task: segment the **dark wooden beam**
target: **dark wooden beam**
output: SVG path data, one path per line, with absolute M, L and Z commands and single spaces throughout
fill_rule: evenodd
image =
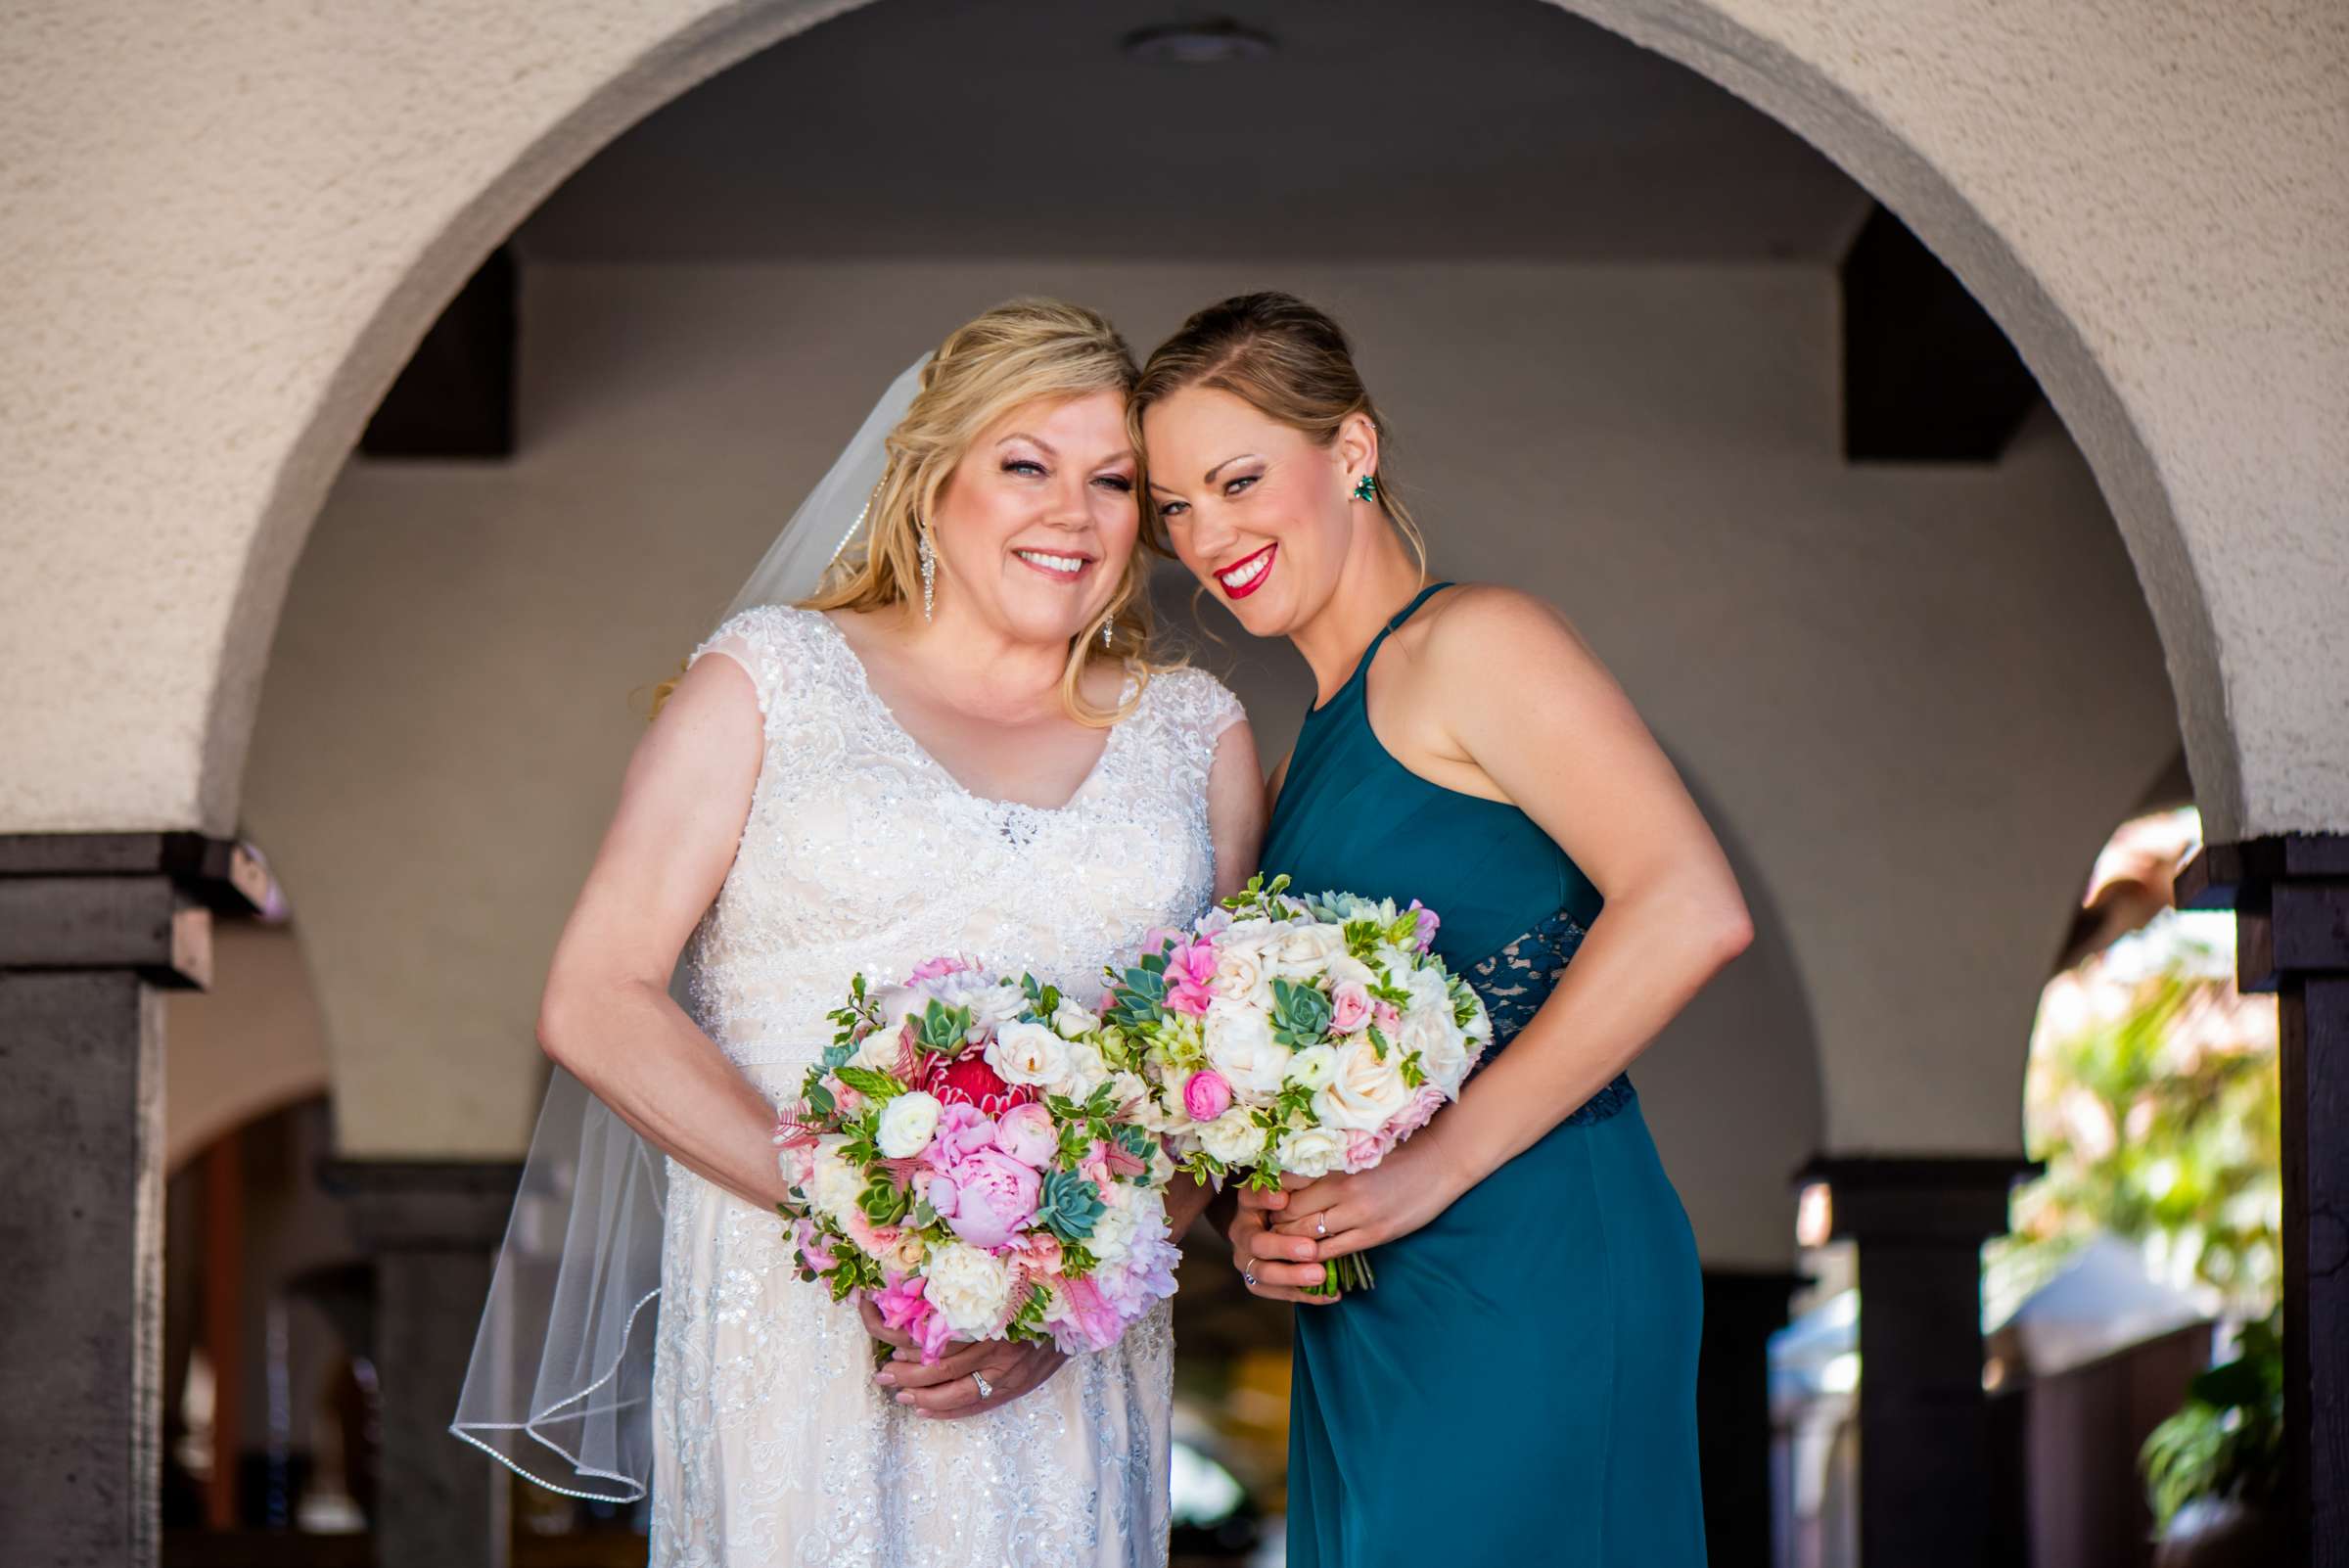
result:
M 2296 1564 L 2349 1568 L 2349 834 L 2292 834 L 2207 847 L 2181 871 L 2175 887 L 2180 907 L 2233 908 L 2238 923 L 2238 987 L 2276 992 L 2279 1003 L 2283 1189 L 2283 1319 L 2287 1477 Z
M 434 324 L 377 410 L 361 438 L 358 450 L 372 458 L 471 459 L 510 457 L 515 450 L 515 413 L 518 268 L 509 248 L 502 248 L 488 258 Z
M 1845 452 L 1852 462 L 1994 462 L 2039 398 L 2038 385 L 1998 325 L 1941 261 L 1892 213 L 1879 206 L 1869 216 L 1841 264 Z

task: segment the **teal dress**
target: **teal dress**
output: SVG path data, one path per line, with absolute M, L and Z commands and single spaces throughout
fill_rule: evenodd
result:
M 1288 1554 L 1293 1568 L 1422 1568 L 1426 1563 L 1539 1564 L 1560 1568 L 1699 1568 L 1705 1557 L 1694 1412 L 1702 1289 L 1693 1234 L 1624 1077 L 1417 1231 L 1370 1251 L 1376 1288 L 1297 1312 L 1290 1438 Z M 1366 716 L 1365 678 L 1387 635 L 1447 583 L 1425 589 L 1369 646 L 1346 685 L 1306 719 L 1270 820 L 1261 863 L 1304 892 L 1335 890 L 1430 905 L 1442 919 L 1435 950 L 1487 999 L 1498 1053 L 1549 993 L 1603 904 L 1598 891 L 1556 844 L 1517 807 L 1451 792 L 1409 772 L 1381 746 Z

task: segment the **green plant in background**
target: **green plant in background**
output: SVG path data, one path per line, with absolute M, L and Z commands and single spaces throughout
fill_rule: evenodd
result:
M 2027 1122 L 2032 1156 L 2047 1161 L 2047 1175 L 2016 1192 L 2013 1232 L 1989 1252 L 1986 1296 L 2010 1307 L 2047 1279 L 2078 1246 L 2102 1231 L 2139 1243 L 2155 1277 L 2192 1292 L 2225 1317 L 2253 1318 L 2266 1314 L 2276 1298 L 2280 1268 L 2280 1110 L 2271 1003 L 2237 996 L 2232 982 L 2232 942 L 2202 939 L 2173 911 L 2052 983 L 2029 1075 Z
M 2237 1359 L 2203 1371 L 2192 1383 L 2187 1403 L 2151 1432 L 2139 1456 L 2157 1529 L 2166 1534 L 2181 1509 L 2196 1499 L 2232 1500 L 2257 1510 L 2279 1492 L 2283 1482 L 2283 1375 L 2280 1312 L 2243 1327 Z

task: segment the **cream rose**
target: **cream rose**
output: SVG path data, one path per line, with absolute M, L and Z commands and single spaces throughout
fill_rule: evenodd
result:
M 925 1298 L 941 1314 L 952 1334 L 971 1341 L 990 1336 L 1001 1325 L 1008 1312 L 1011 1283 L 1010 1267 L 984 1251 L 957 1241 L 944 1243 L 931 1252 L 925 1268 Z
M 1250 1113 L 1242 1107 L 1234 1106 L 1211 1123 L 1199 1125 L 1195 1130 L 1206 1153 L 1224 1164 L 1253 1163 L 1262 1151 L 1265 1131 L 1255 1124 Z
M 1381 1128 L 1401 1110 L 1410 1097 L 1401 1071 L 1402 1052 L 1391 1043 L 1382 1061 L 1366 1037 L 1355 1037 L 1337 1045 L 1335 1071 L 1331 1082 L 1314 1095 L 1314 1110 L 1324 1126 L 1345 1130 L 1370 1131 Z
M 1290 1130 L 1281 1134 L 1277 1144 L 1278 1163 L 1283 1172 L 1311 1178 L 1319 1177 L 1340 1167 L 1348 1142 L 1341 1132 L 1329 1128 L 1311 1128 Z
M 1331 958 L 1345 952 L 1346 946 L 1342 927 L 1316 922 L 1291 928 L 1279 938 L 1272 954 L 1276 963 L 1291 974 L 1318 974 Z
M 865 1036 L 849 1059 L 849 1065 L 875 1071 L 894 1073 L 898 1065 L 900 1050 L 898 1028 L 893 1027 L 875 1030 Z
M 1052 1023 L 1057 1032 L 1071 1038 L 1080 1038 L 1097 1033 L 1101 1020 L 1094 1011 L 1082 1005 L 1073 999 L 1064 995 L 1054 1013 Z
M 919 1154 L 930 1145 L 943 1110 L 942 1102 L 927 1092 L 916 1090 L 894 1096 L 881 1111 L 875 1143 L 882 1154 L 890 1159 L 907 1159 Z
M 1267 1015 L 1245 1002 L 1219 997 L 1210 1004 L 1203 1024 L 1207 1059 L 1237 1094 L 1264 1099 L 1275 1094 L 1281 1085 L 1291 1052 L 1273 1040 Z
M 1040 1025 L 1014 1020 L 1001 1025 L 994 1039 L 985 1048 L 985 1060 L 1006 1083 L 1035 1085 L 1056 1085 L 1069 1073 L 1071 1045 L 1057 1034 Z

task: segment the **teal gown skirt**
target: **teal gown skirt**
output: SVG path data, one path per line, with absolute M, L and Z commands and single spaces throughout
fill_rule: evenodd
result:
M 1422 1568 L 1426 1564 L 1558 1568 L 1701 1568 L 1706 1558 L 1694 1412 L 1702 1281 L 1692 1233 L 1627 1079 L 1620 1078 L 1417 1231 L 1369 1252 L 1376 1287 L 1298 1312 L 1291 1410 L 1288 1546 L 1291 1568 Z M 1495 1019 L 1497 1054 L 1555 986 L 1604 901 L 1556 843 L 1514 807 L 1457 794 L 1409 773 L 1384 750 L 1369 724 L 1363 687 L 1384 632 L 1341 690 L 1308 716 L 1269 825 L 1262 863 L 1305 892 L 1335 890 L 1428 904 L 1444 919 L 1436 950 L 1480 992 Z M 1441 583 L 1389 623 L 1399 626 Z

